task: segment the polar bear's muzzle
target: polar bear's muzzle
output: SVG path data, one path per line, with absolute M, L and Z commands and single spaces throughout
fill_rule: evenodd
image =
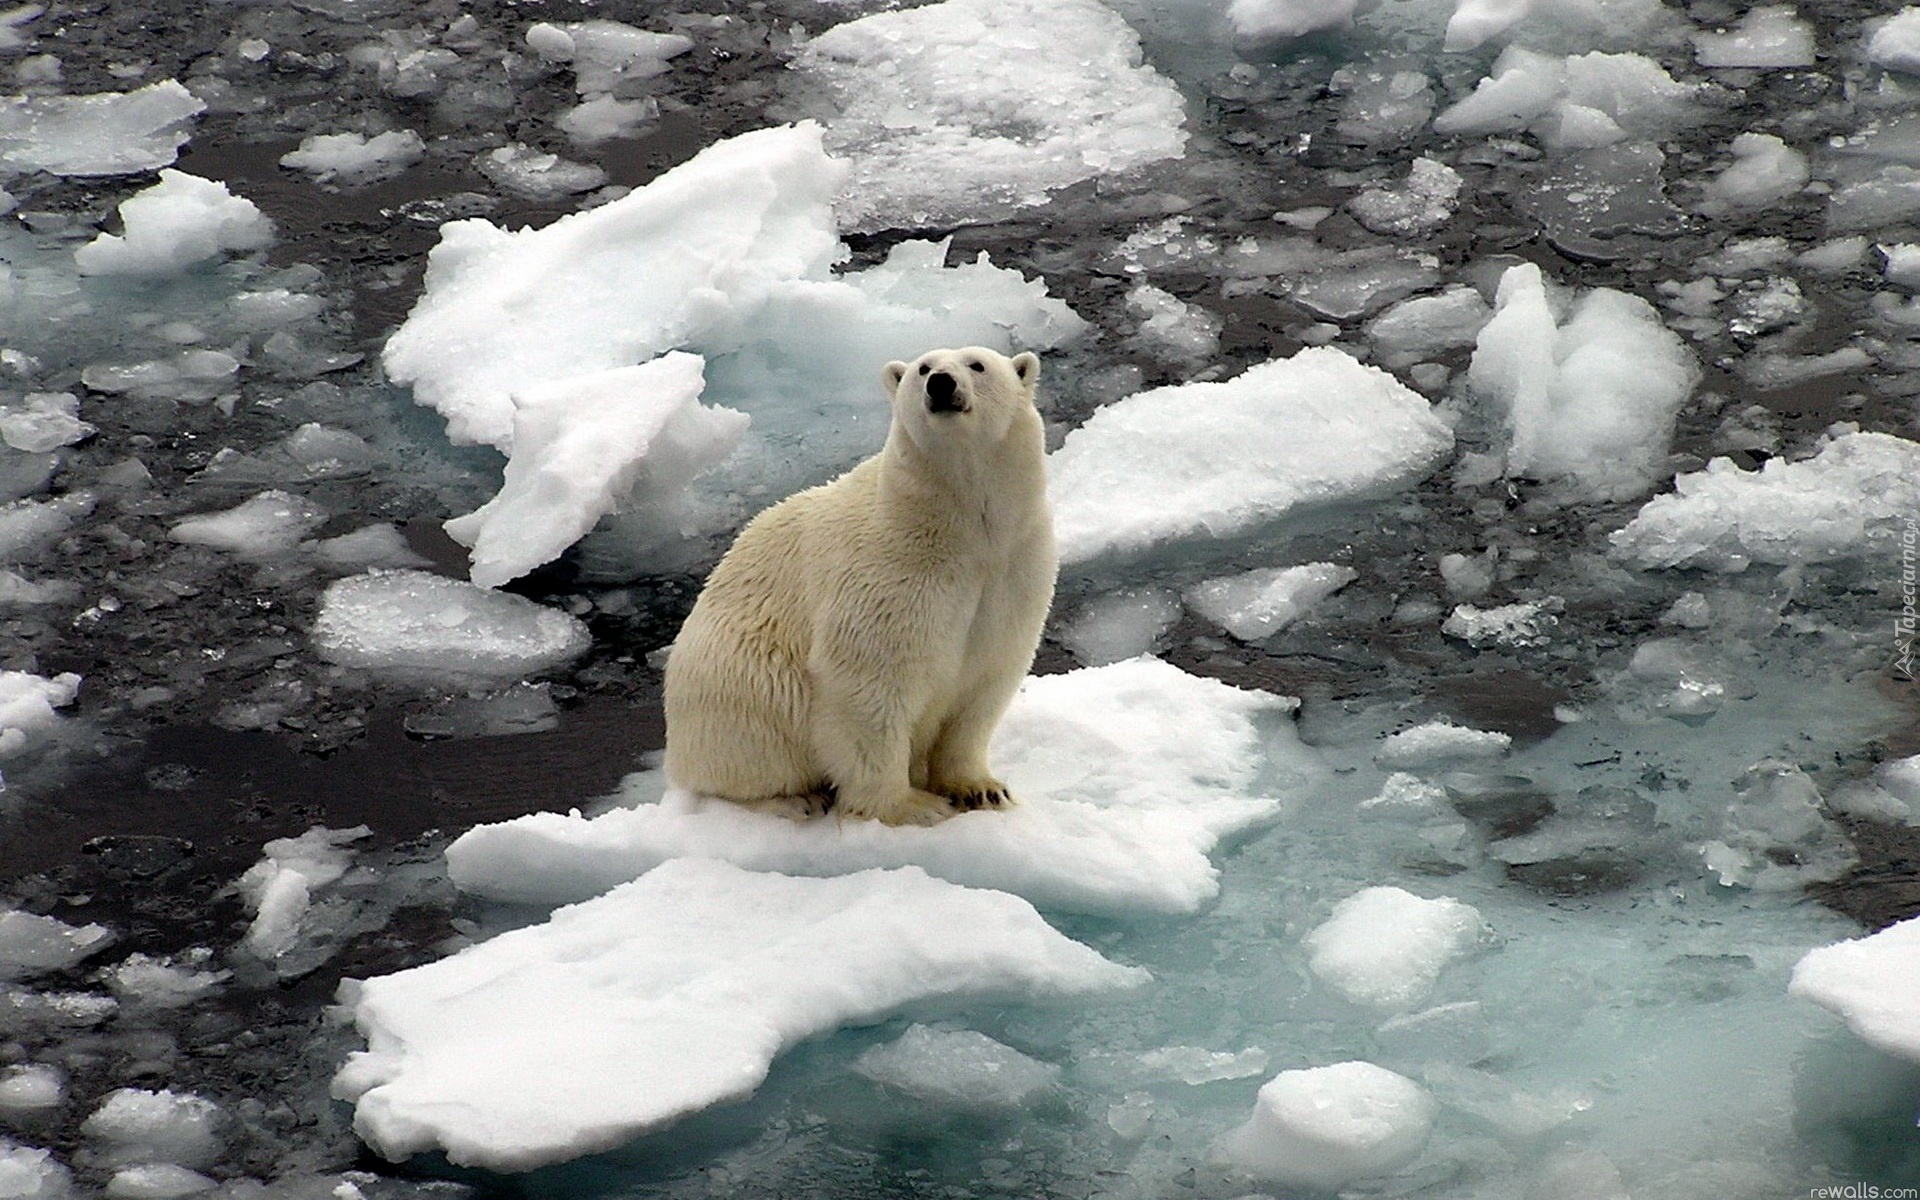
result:
M 934 413 L 961 413 L 967 411 L 969 406 L 955 378 L 946 371 L 936 371 L 927 376 L 924 384 L 928 411 Z

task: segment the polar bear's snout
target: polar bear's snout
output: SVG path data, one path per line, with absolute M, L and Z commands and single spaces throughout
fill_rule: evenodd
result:
M 964 412 L 970 407 L 954 376 L 945 371 L 936 371 L 927 376 L 924 384 L 928 410 L 935 413 Z

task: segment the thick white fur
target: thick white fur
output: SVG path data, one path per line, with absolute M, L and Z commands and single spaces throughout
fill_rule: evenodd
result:
M 894 412 L 885 448 L 838 479 L 788 498 L 751 520 L 710 576 L 671 652 L 665 678 L 667 778 L 687 790 L 753 805 L 823 811 L 895 824 L 935 822 L 959 809 L 1006 804 L 1011 798 L 987 765 L 988 740 L 1031 663 L 1051 601 L 1057 566 L 1046 491 L 1043 426 L 1034 404 L 1038 358 L 973 347 L 930 351 L 911 364 L 890 362 L 882 372 Z M 928 381 L 944 371 L 956 382 L 949 412 L 929 396 Z

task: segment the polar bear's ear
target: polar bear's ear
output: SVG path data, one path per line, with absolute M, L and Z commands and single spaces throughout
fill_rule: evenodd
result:
M 1021 353 L 1013 358 L 1011 362 L 1017 376 L 1023 384 L 1030 388 L 1036 383 L 1039 371 L 1039 358 L 1030 351 Z
M 908 364 L 898 361 L 888 362 L 883 369 L 882 378 L 884 387 L 890 398 L 897 390 L 908 369 Z

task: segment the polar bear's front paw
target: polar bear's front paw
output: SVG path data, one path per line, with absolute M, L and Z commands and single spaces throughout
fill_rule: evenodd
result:
M 940 789 L 956 812 L 967 812 L 983 809 L 1004 809 L 1013 803 L 1012 797 L 1005 785 L 996 780 L 988 779 L 971 785 Z

